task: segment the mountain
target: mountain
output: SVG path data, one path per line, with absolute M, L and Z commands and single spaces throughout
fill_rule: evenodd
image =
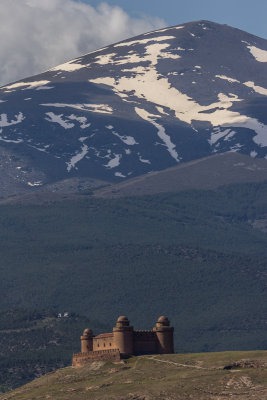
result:
M 22 400 L 48 399 L 67 400 L 81 400 L 85 399 L 100 400 L 178 400 L 196 399 L 201 400 L 222 400 L 229 398 L 236 400 L 266 399 L 267 365 L 267 351 L 252 351 L 250 352 L 229 352 L 198 354 L 180 354 L 134 357 L 120 363 L 95 362 L 80 368 L 67 368 L 58 370 L 32 382 L 31 383 L 12 392 L 0 395 L 0 400 L 7 400 L 11 399 Z
M 86 187 L 90 189 L 92 180 L 114 182 L 123 180 L 219 153 L 238 152 L 255 157 L 263 158 L 267 156 L 267 41 L 234 28 L 206 21 L 197 21 L 144 34 L 106 47 L 53 68 L 46 72 L 0 88 L 0 131 L 1 197 L 34 190 L 56 182 L 75 178 L 90 181 Z

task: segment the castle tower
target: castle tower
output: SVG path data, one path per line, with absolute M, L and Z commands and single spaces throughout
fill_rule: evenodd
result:
M 124 316 L 120 316 L 117 321 L 116 325 L 113 329 L 113 338 L 115 347 L 118 348 L 122 356 L 132 355 L 133 353 L 133 328 L 130 324 L 128 318 Z
M 161 354 L 169 354 L 174 353 L 173 336 L 174 328 L 170 327 L 170 323 L 167 317 L 165 316 L 160 316 L 158 320 L 154 329 L 152 330 L 157 333 L 156 334 L 158 339 L 158 352 Z
M 88 329 L 85 329 L 82 336 L 81 337 L 81 353 L 87 353 L 91 351 L 93 351 L 93 332 L 92 330 L 87 328 Z

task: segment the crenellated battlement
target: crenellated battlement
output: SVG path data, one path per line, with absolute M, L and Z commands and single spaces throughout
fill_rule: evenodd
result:
M 155 336 L 155 332 L 151 330 L 136 330 L 138 331 L 134 331 L 134 335 L 137 336 Z

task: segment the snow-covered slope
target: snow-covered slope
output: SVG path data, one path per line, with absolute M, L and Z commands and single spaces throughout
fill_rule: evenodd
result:
M 25 176 L 32 169 L 38 170 L 38 179 L 29 179 L 20 174 L 17 178 L 21 185 L 32 187 L 41 186 L 48 182 L 74 177 L 88 177 L 112 181 L 121 180 L 220 152 L 240 152 L 255 157 L 267 157 L 267 41 L 231 27 L 204 21 L 198 21 L 145 34 L 104 48 L 56 67 L 44 73 L 0 88 L 0 146 L 16 155 L 12 162 L 14 172 L 20 171 L 22 159 L 27 165 Z

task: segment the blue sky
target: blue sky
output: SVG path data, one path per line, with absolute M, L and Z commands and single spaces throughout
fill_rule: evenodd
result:
M 116 42 L 150 31 L 165 27 L 203 19 L 230 25 L 267 39 L 267 0 L 29 0 L 0 0 L 1 4 L 0 11 L 1 22 L 0 27 L 1 46 L 0 59 L 0 86 L 38 73 L 79 56 Z
M 145 14 L 150 16 L 163 18 L 168 25 L 175 25 L 196 20 L 203 19 L 210 20 L 215 22 L 224 23 L 257 35 L 267 39 L 267 0 L 104 0 L 111 5 L 118 5 L 133 17 L 139 17 Z M 98 5 L 103 1 L 95 0 L 83 0 L 84 2 L 94 6 Z

